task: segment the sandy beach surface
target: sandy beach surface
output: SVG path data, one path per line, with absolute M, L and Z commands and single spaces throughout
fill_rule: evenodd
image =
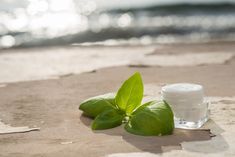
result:
M 93 157 L 100 157 L 104 156 L 111 157 L 143 157 L 196 157 L 201 156 L 210 157 L 235 157 L 235 43 L 206 43 L 204 44 L 185 44 L 117 47 L 56 47 L 1 50 L 0 55 L 0 118 L 3 123 L 16 127 L 27 126 L 41 129 L 41 130 L 23 133 L 5 134 L 0 134 L 0 157 L 7 157 L 76 157 L 80 156 Z M 92 96 L 116 91 L 123 81 L 138 70 L 142 75 L 145 86 L 145 99 L 159 99 L 161 87 L 166 84 L 180 82 L 201 83 L 205 88 L 207 97 L 211 100 L 210 111 L 210 119 L 201 130 L 185 130 L 175 129 L 173 135 L 158 137 L 146 137 L 133 135 L 126 132 L 122 126 L 112 129 L 100 131 L 94 131 L 90 130 L 91 119 L 84 117 L 78 107 L 83 100 Z

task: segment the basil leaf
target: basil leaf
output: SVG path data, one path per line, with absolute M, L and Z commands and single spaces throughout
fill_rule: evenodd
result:
M 142 79 L 140 73 L 139 74 L 138 72 L 133 75 L 127 80 L 123 83 L 120 89 L 119 89 L 115 98 L 115 101 L 118 106 L 121 109 L 119 110 L 125 111 L 127 115 L 130 115 L 134 109 L 138 107 L 141 103 L 143 95 L 143 84 Z
M 94 118 L 98 115 L 105 110 L 110 109 L 117 108 L 115 104 L 114 105 L 115 98 L 115 94 L 111 93 L 109 93 L 107 94 L 101 95 L 94 97 L 88 99 L 84 101 L 80 104 L 79 109 L 83 111 L 85 115 L 89 116 L 90 117 Z
M 95 130 L 101 130 L 106 129 L 113 128 L 122 124 L 122 121 L 125 116 L 123 113 L 118 111 L 119 110 L 114 109 L 110 109 L 108 110 L 107 110 L 98 115 L 95 119 L 92 124 L 92 129 Z
M 133 112 L 132 116 L 130 118 L 129 122 L 126 124 L 125 129 L 129 132 L 137 135 L 150 136 L 157 135 L 159 136 L 172 134 L 174 127 L 174 119 L 173 113 L 170 107 L 166 102 L 162 101 L 151 101 L 141 106 Z

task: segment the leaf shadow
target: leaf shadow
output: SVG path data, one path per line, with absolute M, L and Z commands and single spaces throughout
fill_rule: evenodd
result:
M 212 120 L 209 120 L 207 128 L 211 128 L 209 129 L 189 130 L 183 129 L 175 129 L 173 135 L 163 136 L 142 136 L 134 135 L 129 133 L 124 129 L 124 125 L 115 128 L 104 130 L 96 130 L 92 132 L 99 134 L 105 134 L 111 136 L 121 136 L 124 141 L 130 144 L 136 148 L 141 151 L 153 153 L 161 153 L 173 150 L 178 150 L 182 149 L 182 147 L 188 151 L 195 152 L 214 153 L 224 151 L 228 149 L 228 144 L 220 134 L 224 131 Z M 85 126 L 90 127 L 92 119 L 81 115 L 80 119 Z M 206 145 L 212 146 L 209 150 L 202 147 Z M 210 130 L 216 130 L 216 135 L 212 134 Z M 197 142 L 201 142 L 198 147 Z M 121 147 L 119 152 L 122 152 Z M 215 145 L 219 145 L 216 148 Z M 218 147 L 222 145 L 224 147 Z M 200 147 L 201 143 L 203 146 Z
M 82 113 L 79 118 L 80 120 L 85 126 L 90 127 L 92 123 L 93 118 L 92 120 L 92 118 L 87 116 L 83 113 Z
M 177 150 L 181 149 L 181 143 L 183 142 L 200 141 L 209 140 L 211 139 L 210 134 L 211 133 L 207 130 L 203 130 L 201 131 L 197 130 L 197 131 L 178 129 L 175 129 L 173 134 L 172 135 L 162 136 L 150 136 L 144 137 L 146 136 L 140 136 L 128 134 L 124 134 L 123 139 L 129 143 L 130 143 L 143 151 L 154 153 L 161 153 L 163 152 L 172 150 L 177 149 Z

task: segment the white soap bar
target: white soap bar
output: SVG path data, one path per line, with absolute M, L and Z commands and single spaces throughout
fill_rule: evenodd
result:
M 197 128 L 201 127 L 208 119 L 208 104 L 204 99 L 204 91 L 203 86 L 197 84 L 183 83 L 178 83 L 176 84 L 167 85 L 163 87 L 162 88 L 162 92 L 161 90 L 163 100 L 165 100 L 171 107 L 174 113 L 175 127 L 178 128 L 189 128 L 187 129 Z
M 184 102 L 189 105 L 193 104 L 197 104 L 203 102 L 204 97 L 204 93 L 203 86 L 197 84 L 183 83 L 178 83 L 176 84 L 167 85 L 163 87 L 162 88 L 162 93 L 163 99 L 172 103 L 172 105 L 177 104 Z

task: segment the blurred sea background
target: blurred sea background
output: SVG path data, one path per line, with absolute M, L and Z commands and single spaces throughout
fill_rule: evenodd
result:
M 235 0 L 140 0 L 45 0 L 0 0 L 0 49 L 16 47 L 49 46 L 64 45 L 145 45 L 159 43 L 186 43 L 231 41 L 235 41 Z

